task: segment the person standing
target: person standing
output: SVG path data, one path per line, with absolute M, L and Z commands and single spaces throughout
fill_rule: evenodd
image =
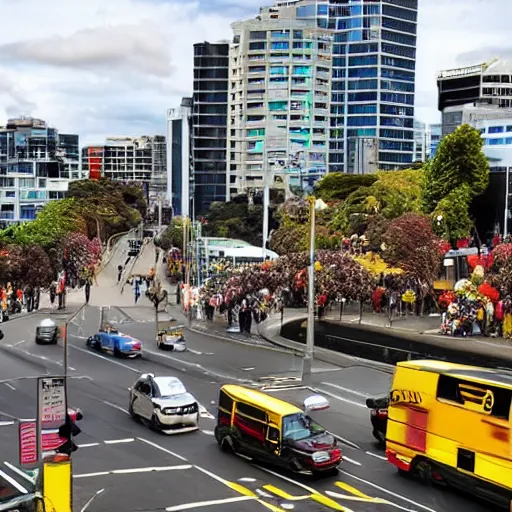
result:
M 39 286 L 37 286 L 34 291 L 34 309 L 37 311 L 39 309 L 40 303 L 40 295 L 41 291 Z
M 91 281 L 91 279 L 87 277 L 84 288 L 86 304 L 88 305 L 90 300 Z

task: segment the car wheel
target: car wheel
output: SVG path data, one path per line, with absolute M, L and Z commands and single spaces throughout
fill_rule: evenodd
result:
M 160 429 L 160 425 L 158 419 L 155 414 L 153 414 L 150 424 L 150 428 L 155 431 L 159 431 Z
M 376 429 L 374 430 L 373 431 L 373 435 L 377 441 L 381 444 L 385 444 L 386 440 L 386 438 L 385 436 L 382 432 L 377 429 Z
M 220 440 L 219 445 L 222 451 L 226 453 L 234 453 L 234 448 L 231 439 L 229 435 L 226 435 Z
M 40 343 L 39 339 L 36 337 L 35 339 L 35 343 L 39 345 Z

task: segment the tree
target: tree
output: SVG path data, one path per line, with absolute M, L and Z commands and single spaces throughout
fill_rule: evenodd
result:
M 55 274 L 51 261 L 48 255 L 40 245 L 26 245 L 21 248 L 20 282 L 25 285 L 44 287 L 48 287 L 54 278 Z
M 415 279 L 431 286 L 438 275 L 439 268 L 443 257 L 440 247 L 439 239 L 435 236 L 429 217 L 422 215 L 409 213 L 402 216 L 392 221 L 384 237 L 387 249 L 384 255 L 387 262 L 393 266 L 400 268 L 412 275 Z
M 166 229 L 162 235 L 158 238 L 157 243 L 158 246 L 165 251 L 169 251 L 172 247 L 176 247 L 182 250 L 183 246 L 183 221 L 181 217 L 174 217 L 171 221 L 171 223 Z
M 83 274 L 84 270 L 96 262 L 97 255 L 96 253 L 97 249 L 95 244 L 85 235 L 81 233 L 71 233 L 64 238 L 62 245 L 63 257 L 68 279 L 79 279 Z
M 425 176 L 422 199 L 423 211 L 428 214 L 433 213 L 440 202 L 455 190 L 464 185 L 469 186 L 471 199 L 485 192 L 489 182 L 489 167 L 487 159 L 482 150 L 484 143 L 479 131 L 466 124 L 457 128 L 455 132 L 444 137 L 440 143 L 433 159 L 425 165 Z
M 369 187 L 379 179 L 376 175 L 352 175 L 334 172 L 328 174 L 318 181 L 315 187 L 315 196 L 327 202 L 330 201 L 343 201 L 347 199 L 349 195 L 361 188 Z

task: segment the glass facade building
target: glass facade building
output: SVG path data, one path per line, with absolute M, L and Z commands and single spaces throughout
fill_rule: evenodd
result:
M 48 127 L 45 121 L 31 118 L 10 119 L 6 126 L 0 129 L 0 224 L 5 225 L 11 223 L 22 222 L 35 219 L 37 211 L 48 201 L 63 198 L 68 189 L 68 181 L 82 178 L 79 165 L 79 135 L 60 134 L 53 128 Z
M 205 214 L 213 201 L 226 201 L 227 195 L 227 162 L 226 158 L 227 142 L 228 77 L 229 67 L 229 42 L 223 42 L 215 43 L 203 42 L 194 45 L 194 68 L 192 120 L 192 149 L 193 179 L 191 185 L 191 193 L 194 203 L 194 212 L 196 216 Z
M 356 172 L 351 147 L 356 146 L 359 139 L 376 141 L 374 145 L 367 145 L 374 153 L 375 161 L 367 157 L 362 159 L 369 165 L 365 172 L 372 172 L 377 169 L 391 169 L 410 166 L 413 160 L 414 146 L 414 105 L 418 0 L 299 0 L 296 5 L 297 19 L 315 20 L 317 27 L 331 30 L 334 36 L 329 151 L 329 171 Z

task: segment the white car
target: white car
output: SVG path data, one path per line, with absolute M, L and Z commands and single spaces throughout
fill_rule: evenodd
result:
M 134 419 L 139 419 L 147 426 L 165 433 L 181 433 L 194 431 L 199 429 L 199 404 L 193 395 L 188 393 L 182 382 L 178 378 L 165 376 L 156 377 L 152 374 L 142 374 L 130 389 L 129 413 Z

